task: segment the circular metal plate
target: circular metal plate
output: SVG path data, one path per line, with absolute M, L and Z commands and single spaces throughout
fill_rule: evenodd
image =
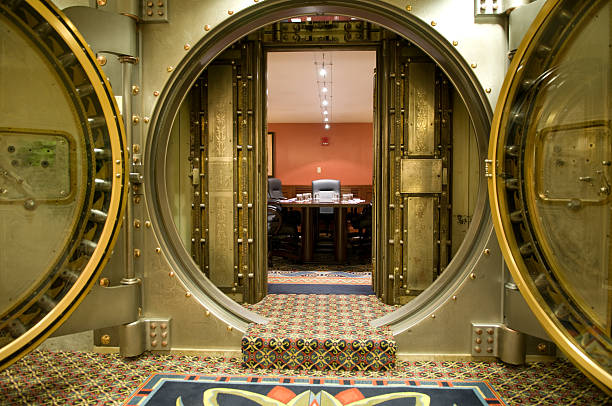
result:
M 4 368 L 35 347 L 65 320 L 91 287 L 103 265 L 119 226 L 120 213 L 125 199 L 125 147 L 121 119 L 104 75 L 97 65 L 95 57 L 75 29 L 55 7 L 45 2 L 11 0 L 0 3 L 0 150 L 0 294 L 0 369 Z
M 610 1 L 581 2 L 559 0 L 547 2 L 514 57 L 494 117 L 489 154 L 490 177 L 489 190 L 496 232 L 512 275 L 529 305 L 550 336 L 575 364 L 604 389 L 612 389 L 612 290 L 610 286 L 611 267 L 610 258 L 612 215 L 610 193 L 612 142 L 610 123 L 612 108 L 612 34 L 610 28 L 612 12 Z

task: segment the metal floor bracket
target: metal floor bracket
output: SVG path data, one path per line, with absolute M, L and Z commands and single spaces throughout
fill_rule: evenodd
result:
M 516 365 L 524 364 L 525 360 L 526 349 L 525 340 L 525 336 L 520 332 L 510 329 L 502 324 L 490 324 L 472 323 L 471 334 L 471 355 L 475 357 L 497 357 L 504 362 Z

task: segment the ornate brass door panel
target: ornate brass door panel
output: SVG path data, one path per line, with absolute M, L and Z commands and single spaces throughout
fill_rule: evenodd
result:
M 378 138 L 375 142 L 376 160 L 375 178 L 376 190 L 377 255 L 375 278 L 375 289 L 385 302 L 395 304 L 405 303 L 428 287 L 447 264 L 450 258 L 450 240 L 449 187 L 451 131 L 450 120 L 450 86 L 435 64 L 407 41 L 395 38 L 383 41 L 378 62 L 376 108 L 381 125 L 376 132 Z
M 53 5 L 37 1 L 5 1 L 0 4 L 0 158 L 0 369 L 4 368 L 35 347 L 55 330 L 67 318 L 93 285 L 112 248 L 125 200 L 126 167 L 124 134 L 120 115 L 107 81 L 88 45 Z
M 609 391 L 612 387 L 612 302 L 610 254 L 612 246 L 610 236 L 612 223 L 610 191 L 612 144 L 610 124 L 612 107 L 612 71 L 611 67 L 612 27 L 612 7 L 609 1 L 578 2 L 558 0 L 546 4 L 517 52 L 504 86 L 494 121 L 487 169 L 491 170 L 489 188 L 496 231 L 507 263 L 518 286 L 536 316 L 560 348 L 591 378 Z
M 191 152 L 193 193 L 192 216 L 192 256 L 202 270 L 220 289 L 239 302 L 254 302 L 260 300 L 266 294 L 265 275 L 258 275 L 266 271 L 265 250 L 265 216 L 261 214 L 265 201 L 265 147 L 262 128 L 263 106 L 262 100 L 263 56 L 259 41 L 244 41 L 237 44 L 217 58 L 213 64 L 207 68 L 191 91 L 192 105 L 192 123 Z

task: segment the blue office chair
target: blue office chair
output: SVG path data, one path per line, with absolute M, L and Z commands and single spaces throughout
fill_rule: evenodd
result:
M 334 221 L 334 209 L 331 207 L 321 207 L 318 213 L 318 217 L 315 221 L 316 226 L 315 235 L 316 237 L 315 250 L 321 250 L 326 251 L 333 248 L 332 241 L 328 241 L 332 236 L 332 232 Z M 339 180 L 329 179 L 312 180 L 312 193 L 314 198 L 315 192 L 330 191 L 337 192 L 340 196 L 341 185 Z M 326 231 L 322 239 L 322 235 L 321 231 Z

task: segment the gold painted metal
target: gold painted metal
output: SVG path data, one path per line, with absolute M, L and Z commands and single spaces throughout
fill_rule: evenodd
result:
M 110 335 L 106 334 L 102 336 L 101 335 L 100 341 L 102 345 L 109 345 L 111 341 L 111 339 Z
M 596 134 L 584 118 L 602 118 L 607 124 L 601 126 L 604 132 L 609 129 L 610 77 L 609 51 L 611 6 L 609 1 L 577 2 L 555 0 L 546 2 L 513 58 L 494 117 L 489 152 L 492 174 L 489 180 L 489 192 L 495 229 L 504 256 L 514 280 L 531 309 L 552 339 L 583 372 L 608 393 L 612 393 L 612 351 L 611 336 L 612 292 L 609 288 L 610 265 L 600 271 L 608 282 L 592 291 L 592 296 L 600 295 L 599 289 L 607 290 L 607 307 L 603 319 L 587 309 L 589 304 L 577 299 L 576 285 L 563 280 L 574 275 L 567 273 L 557 261 L 559 256 L 568 255 L 563 264 L 571 259 L 572 253 L 554 248 L 555 240 L 562 241 L 564 235 L 570 238 L 580 235 L 584 226 L 574 226 L 569 235 L 547 231 L 545 222 L 553 218 L 553 209 L 558 212 L 558 223 L 571 223 L 573 217 L 599 205 L 609 206 L 607 195 L 597 196 L 594 185 L 591 190 L 586 184 L 594 182 L 594 173 L 571 173 L 572 162 L 589 163 L 589 143 L 583 144 L 569 162 L 561 155 L 557 159 L 562 171 L 566 171 L 564 183 L 558 182 L 553 177 L 525 183 L 515 176 L 514 163 L 518 156 L 525 156 L 525 178 L 530 179 L 555 174 L 544 167 L 535 166 L 559 153 L 568 153 L 563 135 L 573 133 L 567 139 L 571 141 L 588 140 L 602 152 L 609 150 L 609 138 L 606 142 L 596 141 Z M 572 52 L 593 56 L 589 73 L 584 75 L 568 69 L 563 58 Z M 521 125 L 521 119 L 527 123 L 521 134 L 532 141 L 524 153 L 514 144 L 516 131 L 511 127 Z M 595 37 L 603 41 L 571 49 L 574 44 L 580 44 L 584 32 L 596 31 L 601 26 L 601 32 Z M 602 225 L 604 234 L 609 234 L 610 220 L 588 229 L 584 237 L 597 237 Z M 533 116 L 510 116 L 509 112 L 522 113 L 520 108 L 532 104 L 537 101 Z M 518 99 L 518 95 L 530 95 L 529 85 L 534 80 L 542 80 L 538 92 L 532 92 L 534 99 Z M 517 230 L 515 224 L 531 229 L 538 242 L 537 246 Z M 515 190 L 522 190 L 526 200 L 522 209 L 516 207 Z M 564 84 L 573 84 L 575 89 L 554 83 L 555 78 L 544 75 L 553 71 L 558 78 L 566 76 Z M 589 81 L 604 77 L 606 85 L 596 85 L 589 89 Z M 550 149 L 544 144 L 534 145 L 548 136 Z M 561 188 L 573 184 L 571 196 Z M 597 97 L 597 103 L 587 104 L 588 97 Z M 553 98 L 559 111 L 555 113 L 554 106 L 546 97 Z M 597 55 L 607 62 L 600 68 Z M 544 119 L 550 120 L 539 128 L 535 127 Z M 527 218 L 523 215 L 526 210 L 534 214 Z M 580 271 L 583 263 L 577 265 L 574 272 Z M 585 249 L 577 249 L 576 253 L 581 255 Z M 603 76 L 594 74 L 599 68 Z M 606 168 L 599 168 L 600 173 L 605 173 Z M 526 74 L 542 76 L 532 78 Z M 566 125 L 571 119 L 573 127 Z M 581 79 L 574 81 L 572 75 Z M 547 183 L 552 187 L 541 187 Z
M 55 330 L 72 312 L 96 281 L 98 276 L 106 261 L 118 229 L 125 200 L 124 176 L 125 164 L 121 157 L 125 154 L 124 133 L 117 106 L 113 98 L 108 96 L 111 92 L 106 77 L 99 67 L 99 62 L 82 37 L 53 5 L 32 0 L 25 2 L 0 4 L 4 14 L 10 16 L 11 24 L 31 39 L 32 47 L 44 47 L 47 40 L 54 40 L 59 51 L 72 53 L 75 62 L 73 70 L 64 70 L 62 63 L 49 53 L 42 56 L 62 79 L 67 89 L 58 88 L 53 91 L 77 92 L 73 89 L 77 80 L 71 74 L 80 75 L 79 84 L 90 83 L 93 90 L 89 99 L 93 103 L 90 109 L 100 115 L 90 120 L 91 125 L 84 129 L 88 137 L 93 137 L 110 152 L 100 155 L 101 171 L 88 173 L 92 176 L 103 176 L 100 180 L 106 182 L 102 193 L 109 197 L 103 208 L 106 220 L 93 226 L 99 233 L 90 237 L 96 241 L 82 243 L 83 255 L 70 246 L 65 247 L 79 257 L 80 265 L 73 264 L 75 271 L 59 273 L 59 267 L 68 264 L 58 262 L 54 268 L 41 270 L 42 284 L 32 286 L 32 289 L 55 299 L 57 303 L 52 309 L 35 309 L 36 299 L 17 304 L 6 314 L 2 315 L 3 320 L 10 320 L 20 328 L 7 336 L 2 334 L 2 347 L 0 351 L 0 370 L 6 367 L 34 348 Z M 113 171 L 109 167 L 113 161 L 120 161 L 119 178 L 113 178 Z M 47 277 L 59 282 L 63 289 L 51 291 L 51 284 L 43 282 Z M 51 28 L 43 33 L 33 30 L 33 26 L 46 23 Z M 29 19 L 23 20 L 14 12 L 16 8 L 22 9 Z M 76 114 L 85 114 L 78 104 L 74 106 Z M 94 216 L 90 217 L 85 214 L 84 221 L 93 223 Z M 26 317 L 25 313 L 38 314 L 37 318 Z M 84 213 L 90 213 L 90 207 L 83 206 Z M 96 160 L 91 149 L 92 163 Z M 94 178 L 89 181 L 94 184 Z
M 110 284 L 110 280 L 107 278 L 101 278 L 99 281 L 99 285 L 103 287 L 108 287 Z

